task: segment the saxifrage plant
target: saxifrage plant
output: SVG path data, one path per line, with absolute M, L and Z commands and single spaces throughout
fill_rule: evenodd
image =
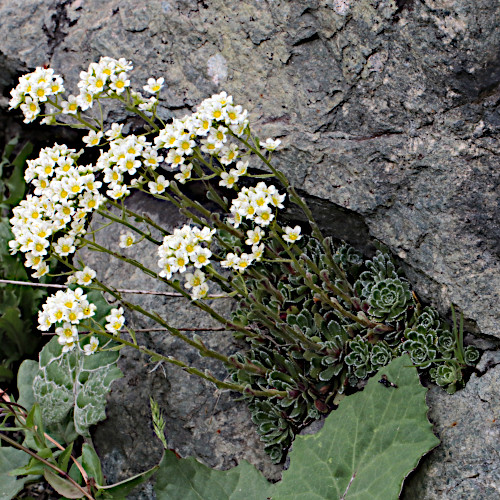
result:
M 37 159 L 29 161 L 25 176 L 33 189 L 15 210 L 11 222 L 15 238 L 10 250 L 25 253 L 26 264 L 37 278 L 50 274 L 49 258 L 53 258 L 68 267 L 68 289 L 48 298 L 38 317 L 41 331 L 55 330 L 59 346 L 53 357 L 76 351 L 89 355 L 115 348 L 114 342 L 135 348 L 158 360 L 176 365 L 215 384 L 218 388 L 238 391 L 249 401 L 252 417 L 272 459 L 279 462 L 299 429 L 337 406 L 343 397 L 362 387 L 365 379 L 403 353 L 409 353 L 412 362 L 451 393 L 463 383 L 462 370 L 477 360 L 479 352 L 470 346 L 464 352 L 460 335 L 451 331 L 432 308 L 423 308 L 410 289 L 410 285 L 388 255 L 380 251 L 367 260 L 346 244 L 338 246 L 323 236 L 309 208 L 283 173 L 275 168 L 270 159 L 280 140 L 261 141 L 250 129 L 248 113 L 224 92 L 203 101 L 194 113 L 165 124 L 157 114 L 158 96 L 165 80 L 151 78 L 144 87 L 150 98 L 132 89 L 129 77 L 131 62 L 105 57 L 80 74 L 79 95 L 64 97 L 64 81 L 50 69 L 39 68 L 22 78 L 12 93 L 11 108 L 20 107 L 29 123 L 43 113 L 43 123 L 69 125 L 90 130 L 83 140 L 87 148 L 101 148 L 96 162 L 86 164 L 84 152 L 61 145 L 43 149 Z M 207 347 L 199 336 L 188 336 L 170 325 L 162 316 L 125 299 L 122 292 L 104 284 L 84 262 L 79 251 L 83 247 L 110 255 L 165 283 L 249 343 L 249 349 L 230 357 Z M 180 360 L 147 350 L 138 344 L 133 329 L 125 326 L 124 307 L 143 314 L 204 355 L 224 362 L 231 374 L 231 381 L 221 380 Z M 146 216 L 134 212 L 123 202 L 134 189 L 177 205 L 192 221 L 171 234 Z M 109 100 L 117 101 L 144 120 L 144 129 L 125 135 L 122 124 L 105 125 L 102 109 Z M 209 289 L 213 283 L 240 303 L 232 318 L 224 318 L 211 307 Z M 127 255 L 127 248 L 145 239 L 157 246 L 158 266 L 156 270 Z M 122 304 L 107 313 L 104 326 L 95 320 L 97 306 L 89 299 L 88 290 L 107 292 Z M 284 226 L 279 214 L 289 203 L 297 205 L 307 217 L 309 228 Z M 125 229 L 113 249 L 98 244 L 92 233 L 114 223 Z M 208 199 L 220 207 L 215 212 L 187 195 L 180 185 L 192 182 L 204 183 Z M 89 226 L 89 219 L 95 212 L 108 221 L 100 227 Z

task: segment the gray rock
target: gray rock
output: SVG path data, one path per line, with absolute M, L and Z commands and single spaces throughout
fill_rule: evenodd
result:
M 428 455 L 422 459 L 416 472 L 406 481 L 401 500 L 480 500 L 500 498 L 500 397 L 498 390 L 500 379 L 500 367 L 496 365 L 481 376 L 473 375 L 464 389 L 451 396 L 437 387 L 433 387 L 428 391 L 427 401 L 430 407 L 429 417 L 435 426 L 435 431 L 442 443 Z
M 477 333 L 499 338 L 498 292 L 500 288 L 499 258 L 498 145 L 495 136 L 500 126 L 498 80 L 500 73 L 498 54 L 500 4 L 488 1 L 446 0 L 405 1 L 381 0 L 275 1 L 271 2 L 215 0 L 211 2 L 155 0 L 139 5 L 134 0 L 86 1 L 13 0 L 0 5 L 0 90 L 5 93 L 17 73 L 48 63 L 67 78 L 69 89 L 77 82 L 80 69 L 101 55 L 122 56 L 135 61 L 134 83 L 139 89 L 150 75 L 164 76 L 168 87 L 162 98 L 163 116 L 182 115 L 212 93 L 224 89 L 249 110 L 257 132 L 281 138 L 285 147 L 275 160 L 288 176 L 309 194 L 362 216 L 371 236 L 380 240 L 401 258 L 420 298 L 437 306 L 445 314 L 453 301 L 477 327 Z M 125 118 L 124 112 L 107 111 L 107 121 Z M 320 203 L 321 211 L 329 211 L 332 204 Z
M 262 1 L 254 0 L 153 0 L 143 3 L 132 0 L 36 0 L 11 0 L 0 3 L 0 94 L 7 95 L 18 74 L 48 63 L 64 76 L 69 89 L 75 87 L 80 69 L 103 54 L 134 60 L 134 83 L 139 89 L 149 76 L 164 76 L 168 87 L 162 98 L 162 117 L 181 116 L 210 94 L 224 89 L 249 110 L 254 129 L 262 136 L 281 137 L 284 149 L 275 155 L 276 162 L 311 201 L 325 233 L 344 238 L 369 253 L 373 237 L 381 241 L 399 257 L 419 297 L 446 314 L 451 302 L 459 306 L 474 332 L 499 343 L 499 172 L 498 168 L 500 116 L 499 3 L 486 0 L 289 0 Z M 429 398 L 443 443 L 436 451 L 443 464 L 426 465 L 427 480 L 422 472 L 411 484 L 419 499 L 441 491 L 441 498 L 480 498 L 481 491 L 498 497 L 498 486 L 487 486 L 487 473 L 499 484 L 493 464 L 484 459 L 474 441 L 491 446 L 492 425 L 475 419 L 477 406 L 499 408 L 488 382 L 499 373 L 496 366 L 480 377 L 473 376 L 467 389 L 449 398 L 433 388 Z M 123 444 L 128 431 L 140 432 L 132 416 L 145 410 L 148 391 L 162 389 L 183 398 L 159 401 L 167 410 L 169 433 L 172 447 L 188 452 L 181 439 L 200 440 L 191 451 L 212 465 L 229 466 L 220 456 L 229 449 L 217 444 L 233 418 L 222 396 L 216 408 L 226 408 L 211 419 L 222 434 L 213 435 L 209 417 L 192 429 L 173 427 L 182 410 L 201 418 L 199 408 L 185 392 L 190 386 L 210 410 L 214 405 L 197 382 L 172 381 L 174 369 L 167 368 L 169 386 L 158 370 L 146 375 L 128 356 L 123 360 L 130 375 L 116 385 L 109 409 L 122 419 L 118 424 L 109 423 L 98 437 L 118 433 L 113 445 L 101 450 L 117 463 L 129 463 Z M 127 275 L 123 269 L 96 255 L 95 265 L 117 284 L 137 287 L 156 286 L 134 271 Z M 147 306 L 170 311 L 173 324 L 208 325 L 172 300 L 158 301 L 142 296 Z M 124 410 L 130 393 L 125 387 L 128 381 L 145 383 L 136 392 L 143 402 L 127 414 Z M 128 118 L 123 111 L 105 111 L 106 122 Z M 449 413 L 459 402 L 470 411 L 460 419 Z M 143 337 L 148 346 L 164 341 L 158 334 Z M 250 454 L 255 440 L 236 444 Z M 137 451 L 139 465 L 145 465 L 148 451 Z M 460 475 L 459 457 L 471 471 Z M 478 394 L 485 392 L 489 403 L 478 402 Z M 227 338 L 209 334 L 215 344 Z M 227 432 L 232 447 L 237 435 Z M 135 317 L 136 326 L 148 324 Z M 139 439 L 128 441 L 133 450 Z M 4 96 L 0 103 L 5 111 L 7 100 Z M 168 349 L 178 350 L 176 341 Z M 159 217 L 170 213 L 162 208 Z

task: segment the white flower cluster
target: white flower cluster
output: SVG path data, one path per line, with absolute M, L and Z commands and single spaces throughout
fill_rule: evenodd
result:
M 279 209 L 284 208 L 283 202 L 286 198 L 286 194 L 280 194 L 274 185 L 267 186 L 264 182 L 260 182 L 254 187 L 244 187 L 238 194 L 237 198 L 233 199 L 230 211 L 233 217 L 233 225 L 237 228 L 245 218 L 262 227 L 268 226 L 273 221 L 275 209 Z
M 53 324 L 60 325 L 56 327 L 56 333 L 58 336 L 58 341 L 63 347 L 63 353 L 72 350 L 75 346 L 78 340 L 78 332 L 77 325 L 82 321 L 95 315 L 96 306 L 88 301 L 86 296 L 80 287 L 74 290 L 59 291 L 55 294 L 49 297 L 39 313 L 38 318 L 39 325 L 38 329 L 42 331 L 48 331 Z
M 80 91 L 79 96 L 69 96 L 67 101 L 62 101 L 63 113 L 76 114 L 79 108 L 84 111 L 92 107 L 95 99 L 102 94 L 114 93 L 119 94 L 123 93 L 130 84 L 127 71 L 134 69 L 131 63 L 123 58 L 117 59 L 109 57 L 101 57 L 98 63 L 93 62 L 89 65 L 88 70 L 80 72 L 80 80 L 78 84 Z
M 191 297 L 195 300 L 205 297 L 208 292 L 208 287 L 205 274 L 201 269 L 210 264 L 210 257 L 213 255 L 209 248 L 203 246 L 203 243 L 210 245 L 215 229 L 210 230 L 207 226 L 202 229 L 186 225 L 181 228 L 175 229 L 173 234 L 165 236 L 163 243 L 158 249 L 158 254 L 160 258 L 158 264 L 161 269 L 160 276 L 170 279 L 174 273 L 185 273 L 189 267 L 193 266 L 197 269 L 192 273 L 186 274 L 186 288 L 191 289 Z
M 33 121 L 40 113 L 41 109 L 40 107 L 41 103 L 45 103 L 50 96 L 57 95 L 64 92 L 63 79 L 58 75 L 54 74 L 54 70 L 37 67 L 35 71 L 26 75 L 20 76 L 18 85 L 11 91 L 10 109 L 21 107 L 21 109 L 25 117 L 24 122 L 29 123 Z
M 248 188 L 244 186 L 238 194 L 237 198 L 233 199 L 230 209 L 232 216 L 232 223 L 236 229 L 246 219 L 253 222 L 256 226 L 252 229 L 247 231 L 248 238 L 244 242 L 252 248 L 251 253 L 242 253 L 240 256 L 233 253 L 228 253 L 225 260 L 221 262 L 221 266 L 227 268 L 242 272 L 255 261 L 259 261 L 264 253 L 264 244 L 260 242 L 265 238 L 265 229 L 274 219 L 276 210 L 284 207 L 283 202 L 286 196 L 285 194 L 280 194 L 274 185 L 267 186 L 264 182 L 259 182 L 257 186 Z
M 66 283 L 68 284 L 77 284 L 83 286 L 89 286 L 92 282 L 96 275 L 96 271 L 87 266 L 85 266 L 83 270 L 77 271 L 73 274 L 69 276 Z
M 119 136 L 116 137 L 110 141 L 110 147 L 108 151 L 102 151 L 100 156 L 96 164 L 96 170 L 103 171 L 104 175 L 103 181 L 108 185 L 107 195 L 114 199 L 118 199 L 131 193 L 124 179 L 125 174 L 135 175 L 138 171 L 144 167 L 155 170 L 163 160 L 151 143 L 147 141 L 144 136 L 138 136 L 131 134 L 124 138 Z M 122 134 L 115 123 L 107 135 Z
M 35 269 L 34 277 L 41 277 L 49 271 L 45 260 L 51 248 L 54 253 L 62 257 L 67 256 L 75 251 L 75 241 L 78 236 L 85 234 L 85 220 L 87 215 L 101 205 L 104 197 L 98 192 L 102 182 L 96 181 L 92 166 L 78 166 L 76 162 L 80 154 L 64 145 L 56 145 L 54 147 L 42 149 L 38 158 L 27 162 L 28 166 L 25 173 L 25 179 L 35 187 L 33 195 L 28 195 L 13 211 L 14 216 L 10 220 L 14 237 L 9 243 L 12 253 L 22 252 L 26 254 L 26 266 Z M 64 230 L 64 234 L 56 239 L 51 236 Z
M 113 308 L 110 312 L 110 314 L 106 316 L 106 323 L 105 327 L 107 331 L 113 334 L 118 334 L 125 323 L 124 311 L 122 307 L 118 308 Z
M 199 138 L 201 142 L 201 151 L 217 156 L 222 165 L 228 165 L 238 158 L 238 148 L 236 144 L 231 144 L 228 139 L 230 131 L 239 137 L 243 134 L 248 124 L 247 111 L 240 106 L 234 106 L 232 97 L 223 92 L 201 102 L 195 113 L 186 116 L 181 119 L 175 119 L 163 129 L 155 139 L 156 149 L 164 148 L 169 150 L 165 161 L 174 169 L 179 168 L 180 172 L 174 176 L 181 183 L 186 182 L 191 176 L 192 165 L 189 161 L 196 145 L 195 139 Z

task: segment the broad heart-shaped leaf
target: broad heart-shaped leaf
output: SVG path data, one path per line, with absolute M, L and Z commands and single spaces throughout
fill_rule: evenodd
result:
M 106 396 L 113 381 L 121 377 L 122 373 L 117 366 L 118 352 L 110 351 L 98 352 L 90 356 L 85 356 L 82 350 L 78 347 L 67 353 L 62 353 L 62 348 L 55 337 L 41 350 L 39 362 L 39 370 L 34 380 L 33 385 L 36 400 L 40 404 L 45 424 L 50 425 L 65 422 L 73 408 L 74 428 L 79 435 L 88 436 L 88 430 L 90 426 L 105 418 Z
M 432 427 L 427 418 L 427 407 L 425 401 L 426 389 L 420 385 L 416 370 L 411 364 L 409 356 L 397 358 L 371 378 L 363 391 L 345 398 L 337 409 L 326 419 L 324 427 L 315 435 L 297 436 L 293 445 L 290 468 L 283 473 L 282 481 L 276 485 L 272 496 L 273 500 L 298 499 L 392 500 L 398 498 L 404 479 L 416 466 L 423 455 L 440 443 L 432 431 Z M 399 387 L 387 387 L 379 382 L 383 374 Z
M 15 475 L 10 475 L 9 472 L 19 467 L 25 466 L 29 462 L 30 456 L 22 451 L 8 446 L 6 447 L 0 447 L 0 500 L 10 500 L 16 496 L 22 489 L 25 482 L 30 478 L 24 477 L 17 480 Z
M 20 366 L 18 371 L 17 384 L 19 394 L 18 403 L 24 407 L 28 412 L 30 411 L 35 402 L 35 397 L 33 391 L 33 381 L 39 369 L 39 366 L 37 362 L 33 360 L 24 360 Z
M 193 459 L 177 459 L 173 453 L 166 454 L 161 464 L 155 489 L 158 500 L 237 500 L 241 499 L 308 500 L 397 500 L 404 478 L 415 468 L 422 455 L 440 443 L 434 435 L 426 416 L 428 408 L 425 403 L 426 390 L 420 385 L 416 370 L 406 355 L 393 361 L 371 378 L 363 391 L 343 399 L 338 409 L 328 416 L 322 429 L 316 434 L 296 437 L 290 454 L 291 464 L 289 469 L 283 473 L 282 482 L 269 484 L 260 473 L 244 461 L 237 468 L 227 471 L 214 471 Z M 386 387 L 378 382 L 384 375 L 399 387 Z
M 236 467 L 228 471 L 221 471 L 213 470 L 192 458 L 178 459 L 173 452 L 166 450 L 156 477 L 155 491 L 158 500 L 265 500 L 269 495 L 271 485 L 261 473 L 252 465 L 244 460 Z

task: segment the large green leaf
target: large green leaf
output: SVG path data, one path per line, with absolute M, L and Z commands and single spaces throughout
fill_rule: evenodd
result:
M 426 389 L 420 385 L 416 370 L 412 365 L 407 355 L 396 359 L 389 365 L 381 369 L 375 377 L 370 379 L 364 391 L 345 398 L 337 410 L 326 419 L 323 429 L 315 435 L 298 436 L 294 443 L 290 468 L 284 472 L 282 481 L 276 484 L 273 499 L 308 498 L 323 499 L 342 498 L 346 500 L 390 500 L 398 498 L 404 478 L 416 467 L 421 456 L 439 444 L 426 417 L 428 409 L 425 402 Z M 383 374 L 399 387 L 386 387 L 379 382 Z
M 8 474 L 17 467 L 21 467 L 27 464 L 31 456 L 22 451 L 11 447 L 0 447 L 0 500 L 11 500 L 23 488 L 24 484 L 29 478 L 24 477 L 24 478 L 17 479 L 15 475 Z
M 77 433 L 84 436 L 88 436 L 88 430 L 90 426 L 105 418 L 106 395 L 109 391 L 111 383 L 123 375 L 117 365 L 119 353 L 111 351 L 98 352 L 90 356 L 85 356 L 83 352 L 77 348 L 67 353 L 62 353 L 62 348 L 54 337 L 40 352 L 39 371 L 34 380 L 33 385 L 35 396 L 41 407 L 44 420 L 47 425 L 62 423 L 66 421 L 72 409 L 75 428 Z
M 264 500 L 268 497 L 271 485 L 260 472 L 247 462 L 243 461 L 236 467 L 228 471 L 217 471 L 209 468 L 192 458 L 178 459 L 173 452 L 166 450 L 158 472 L 155 487 L 156 496 L 158 500 Z
M 35 402 L 35 397 L 33 391 L 33 380 L 38 372 L 39 366 L 37 362 L 33 360 L 24 360 L 19 368 L 17 376 L 17 385 L 19 394 L 18 403 L 24 407 L 29 412 L 34 404 Z
M 396 359 L 370 380 L 363 391 L 345 398 L 338 409 L 329 415 L 322 430 L 313 435 L 297 436 L 293 445 L 290 468 L 284 472 L 282 481 L 273 485 L 266 482 L 261 474 L 245 462 L 230 471 L 213 471 L 193 459 L 179 460 L 172 454 L 167 454 L 161 464 L 155 489 L 159 499 L 177 500 L 198 499 L 234 500 L 244 498 L 283 500 L 329 500 L 334 499 L 357 500 L 394 500 L 398 498 L 404 478 L 415 468 L 422 455 L 429 451 L 439 443 L 426 416 L 428 408 L 425 403 L 426 390 L 420 385 L 416 369 L 412 367 L 408 355 Z M 399 387 L 388 387 L 378 382 L 383 375 Z

